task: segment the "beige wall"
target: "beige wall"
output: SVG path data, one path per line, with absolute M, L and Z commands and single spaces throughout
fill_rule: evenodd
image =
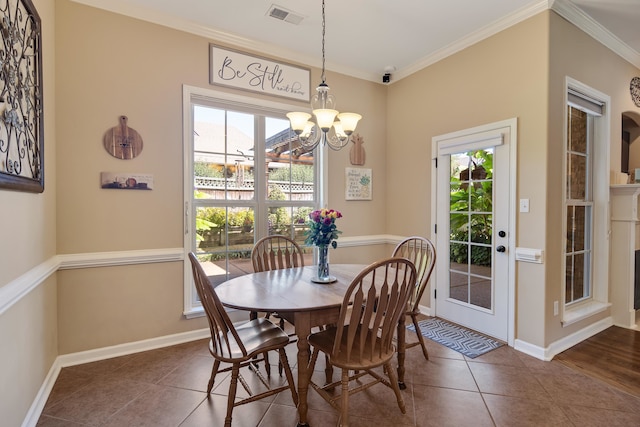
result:
M 565 75 L 569 76 L 611 96 L 611 170 L 620 170 L 620 126 L 622 112 L 635 110 L 628 92 L 629 82 L 639 70 L 551 11 L 546 11 L 389 86 L 387 117 L 388 125 L 387 188 L 407 188 L 406 192 L 390 191 L 387 196 L 388 215 L 387 232 L 398 236 L 416 231 L 431 235 L 431 137 L 513 117 L 518 118 L 517 171 L 517 197 L 530 199 L 530 213 L 517 213 L 517 247 L 542 248 L 545 252 L 545 264 L 516 263 L 516 312 L 515 338 L 542 348 L 608 315 L 608 311 L 563 329 L 559 318 L 553 314 L 553 301 L 560 301 L 564 284 L 562 268 L 562 196 L 561 192 L 562 172 Z M 428 305 L 429 297 L 423 297 L 423 304 Z
M 530 198 L 530 213 L 517 215 L 517 246 L 544 248 L 546 197 L 545 191 L 547 78 L 548 58 L 548 13 L 542 13 L 460 52 L 390 86 L 387 113 L 388 120 L 387 187 L 405 191 L 390 191 L 387 196 L 388 216 L 387 230 L 390 234 L 403 235 L 410 233 L 431 235 L 431 140 L 434 136 L 516 117 L 518 121 L 517 197 Z M 544 295 L 544 265 L 518 264 L 517 269 L 517 314 L 516 337 L 541 346 L 544 341 L 542 322 Z M 425 295 L 423 305 L 430 303 Z
M 549 93 L 548 180 L 547 242 L 546 285 L 545 344 L 551 343 L 609 315 L 608 311 L 565 328 L 560 323 L 560 318 L 553 315 L 551 308 L 554 300 L 561 300 L 564 281 L 564 273 L 561 268 L 562 253 L 564 240 L 560 239 L 562 223 L 562 201 L 561 186 L 553 184 L 561 181 L 565 108 L 563 94 L 566 75 L 611 97 L 610 114 L 610 170 L 620 172 L 621 146 L 621 124 L 622 112 L 639 110 L 634 106 L 629 93 L 629 84 L 632 78 L 640 74 L 639 70 L 557 15 L 551 13 L 550 28 L 551 39 L 550 52 Z M 622 284 L 611 283 L 610 287 L 617 286 Z M 603 259 L 596 262 L 608 262 Z
M 55 127 L 56 113 L 54 108 L 55 98 L 55 39 L 54 0 L 33 0 L 42 21 L 43 40 L 44 128 L 44 140 L 45 192 L 37 194 L 0 190 L 0 223 L 2 227 L 2 237 L 0 245 L 0 291 L 11 282 L 55 256 L 56 226 L 56 142 Z M 21 424 L 57 355 L 56 279 L 55 274 L 0 315 L 0 401 L 1 425 L 16 426 Z
M 5 224 L 0 259 L 0 288 L 58 254 L 182 247 L 182 84 L 213 89 L 208 83 L 208 45 L 210 40 L 67 1 L 34 0 L 43 21 L 45 101 L 45 192 L 40 195 L 0 190 L 0 223 Z M 387 86 L 326 72 L 340 109 L 358 111 L 364 115 L 357 132 L 365 138 L 366 167 L 373 169 L 373 201 L 344 201 L 344 168 L 349 166 L 348 150 L 329 153 L 329 206 L 344 212 L 340 227 L 344 238 L 380 234 L 400 235 L 431 234 L 431 137 L 513 117 L 518 119 L 517 197 L 530 199 L 531 213 L 517 215 L 517 246 L 545 249 L 545 265 L 519 263 L 516 267 L 516 338 L 543 347 L 586 325 L 586 321 L 565 329 L 552 314 L 552 301 L 559 299 L 562 286 L 559 260 L 560 200 L 558 185 L 565 74 L 612 96 L 611 169 L 619 168 L 619 115 L 624 111 L 637 111 L 628 94 L 628 83 L 639 71 L 551 12 L 544 12 L 404 79 Z M 57 355 L 172 334 L 207 327 L 204 319 L 185 320 L 182 316 L 182 263 L 165 263 L 59 271 L 0 316 L 0 371 L 0 384 L 11 384 L 11 392 L 2 391 L 0 412 L 9 425 L 19 425 Z M 138 158 L 128 161 L 115 160 L 102 147 L 102 135 L 116 124 L 122 114 L 144 139 L 144 150 Z M 101 171 L 153 173 L 156 189 L 148 192 L 109 191 L 98 188 Z M 391 252 L 390 245 L 361 248 L 344 246 L 331 253 L 332 262 L 370 262 Z M 319 81 L 319 69 L 312 68 L 312 85 Z
M 232 92 L 209 85 L 209 43 L 215 41 L 64 0 L 57 2 L 57 66 L 58 154 L 61 164 L 58 173 L 58 254 L 183 247 L 183 205 L 182 86 L 186 85 Z M 175 263 L 63 271 L 59 274 L 60 354 L 74 352 L 206 327 L 205 319 L 184 320 L 183 315 L 183 264 Z M 344 237 L 385 233 L 386 220 L 385 115 L 386 87 L 327 71 L 327 79 L 342 111 L 359 111 L 364 116 L 357 130 L 365 139 L 366 167 L 373 169 L 373 201 L 344 201 L 345 167 L 349 166 L 349 149 L 329 153 L 328 206 L 344 213 L 340 225 Z M 117 124 L 119 115 L 128 116 L 128 124 L 142 136 L 144 147 L 139 157 L 126 161 L 115 159 L 104 150 L 102 140 L 104 133 Z M 102 190 L 98 184 L 101 171 L 150 173 L 154 175 L 154 190 L 145 192 Z M 346 247 L 331 253 L 332 260 L 359 259 L 376 260 L 378 247 L 367 251 Z M 318 69 L 312 69 L 313 90 L 320 81 Z M 307 104 L 291 102 L 297 107 Z

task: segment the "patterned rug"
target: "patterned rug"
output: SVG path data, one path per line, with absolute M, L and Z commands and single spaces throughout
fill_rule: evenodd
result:
M 475 358 L 490 351 L 500 347 L 504 344 L 475 332 L 438 318 L 430 318 L 418 322 L 420 328 L 420 332 L 423 336 L 454 350 L 470 358 Z M 415 332 L 415 328 L 412 323 L 407 329 Z

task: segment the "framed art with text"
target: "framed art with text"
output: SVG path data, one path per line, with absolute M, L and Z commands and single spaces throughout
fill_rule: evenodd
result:
M 345 178 L 346 182 L 345 187 L 345 200 L 372 200 L 372 170 L 367 168 L 345 168 Z
M 265 58 L 210 44 L 210 84 L 219 85 L 269 95 L 283 97 L 300 101 L 310 102 L 310 69 L 296 66 Z
M 42 41 L 41 20 L 31 0 L 0 0 L 0 96 L 0 189 L 6 189 L 39 193 L 44 191 L 43 132 Z

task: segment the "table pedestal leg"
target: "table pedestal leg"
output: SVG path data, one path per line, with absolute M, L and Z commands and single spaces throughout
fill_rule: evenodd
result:
M 296 313 L 295 318 L 295 326 L 296 334 L 298 339 L 297 344 L 298 352 L 297 356 L 298 380 L 298 394 L 299 400 L 298 407 L 299 419 L 297 427 L 309 427 L 307 416 L 308 406 L 307 399 L 309 384 L 309 376 L 308 367 L 310 356 L 310 347 L 307 338 L 311 330 L 309 313 Z
M 406 385 L 404 381 L 405 371 L 405 354 L 406 346 L 405 337 L 406 333 L 405 324 L 405 319 L 406 315 L 402 314 L 398 322 L 397 339 L 397 347 L 398 366 L 397 370 L 398 374 L 398 380 L 399 388 L 403 390 L 406 389 Z

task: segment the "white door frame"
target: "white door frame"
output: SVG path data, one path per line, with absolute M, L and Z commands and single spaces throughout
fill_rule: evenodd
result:
M 511 183 L 509 191 L 509 224 L 508 231 L 509 241 L 508 260 L 509 266 L 508 285 L 508 306 L 507 313 L 508 323 L 507 342 L 509 346 L 513 347 L 515 338 L 515 313 L 516 309 L 515 286 L 515 266 L 516 239 L 517 185 L 517 117 L 501 121 L 432 137 L 431 196 L 431 228 L 434 232 L 436 248 L 438 236 L 436 231 L 437 208 L 437 170 L 435 166 L 438 155 L 437 149 L 439 140 L 457 138 L 489 131 L 494 129 L 508 127 L 510 131 L 509 152 L 509 179 Z M 432 316 L 435 311 L 436 304 L 434 291 L 437 287 L 436 280 L 437 274 L 432 274 L 432 281 L 429 302 Z

